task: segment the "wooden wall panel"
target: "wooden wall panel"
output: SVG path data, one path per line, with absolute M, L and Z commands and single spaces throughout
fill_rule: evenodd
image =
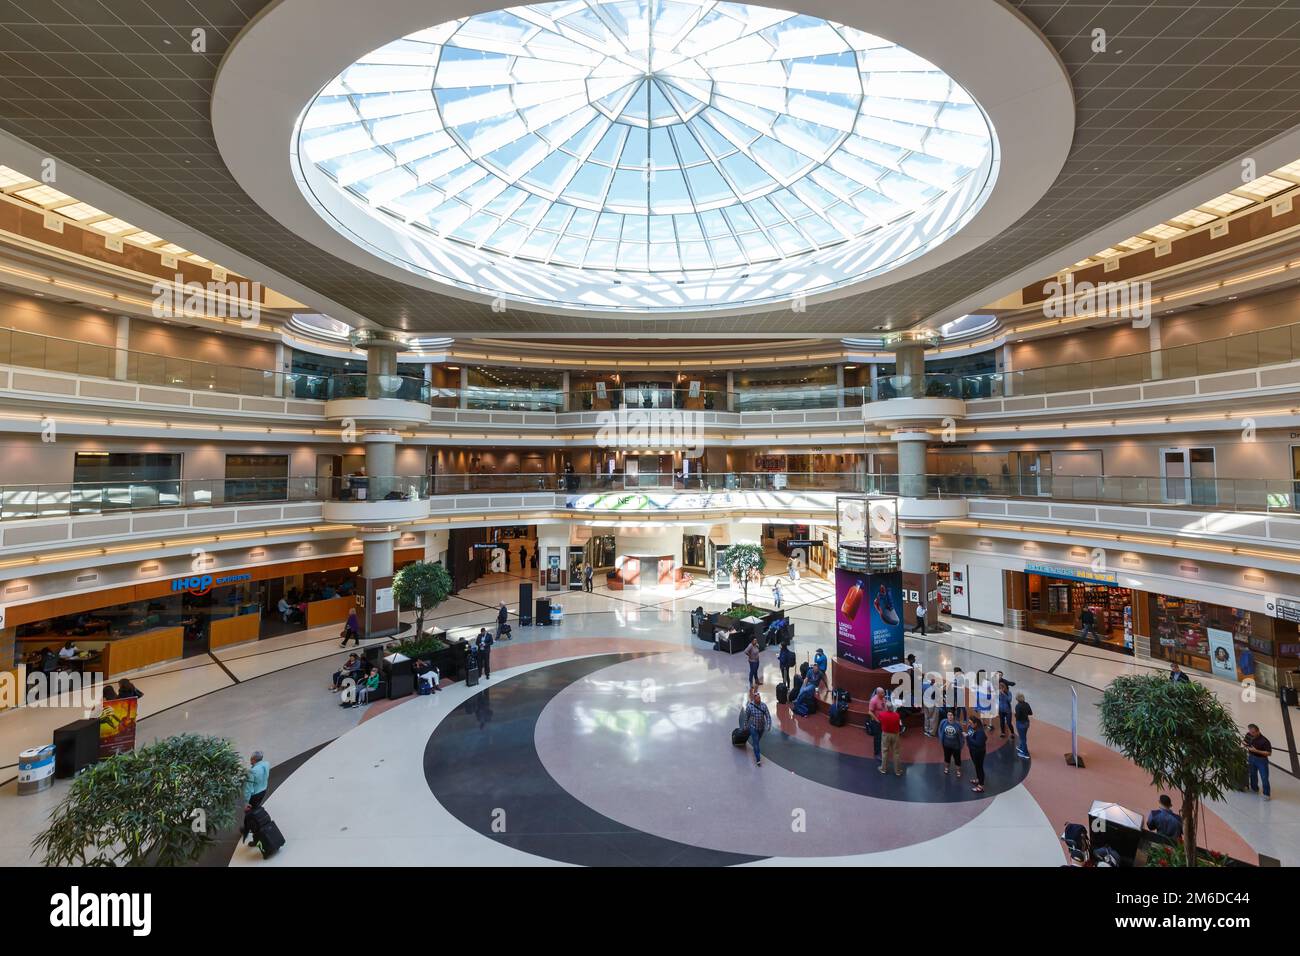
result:
M 154 630 L 133 637 L 117 639 L 104 647 L 103 671 L 107 677 L 165 661 L 179 659 L 183 654 L 183 627 Z
M 307 605 L 307 628 L 319 627 L 327 624 L 345 621 L 351 609 L 357 606 L 354 596 L 346 596 L 312 602 Z
M 261 613 L 252 613 L 212 621 L 209 630 L 209 646 L 211 650 L 257 640 L 260 635 Z

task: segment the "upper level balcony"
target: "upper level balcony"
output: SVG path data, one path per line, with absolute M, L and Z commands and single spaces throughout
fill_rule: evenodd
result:
M 322 517 L 327 521 L 358 525 L 393 525 L 411 521 L 429 515 L 429 500 L 433 483 L 431 477 L 426 475 L 400 476 L 376 476 L 355 475 L 319 482 L 321 492 L 328 492 L 330 496 L 323 500 Z
M 412 425 L 529 426 L 541 429 L 598 424 L 602 414 L 634 411 L 654 415 L 688 411 L 706 426 L 796 426 L 878 422 L 887 426 L 952 418 L 1033 417 L 1074 409 L 1144 407 L 1300 393 L 1300 323 L 1162 350 L 1063 365 L 974 375 L 879 376 L 862 387 L 809 384 L 713 389 L 630 383 L 599 389 L 439 388 L 419 377 L 395 375 L 291 373 L 210 363 L 0 328 L 0 395 L 61 403 L 248 417 L 274 415 Z
M 399 375 L 382 375 L 363 373 L 334 374 L 328 379 L 325 415 L 334 420 L 352 420 L 361 424 L 404 425 L 426 424 L 430 421 L 434 388 L 422 378 Z

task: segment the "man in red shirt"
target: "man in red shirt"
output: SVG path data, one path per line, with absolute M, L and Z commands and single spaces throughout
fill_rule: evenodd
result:
M 892 756 L 895 776 L 902 776 L 899 736 L 901 731 L 901 719 L 893 702 L 889 702 L 885 708 L 876 715 L 880 726 L 882 748 L 883 754 L 881 760 L 880 773 L 884 774 Z

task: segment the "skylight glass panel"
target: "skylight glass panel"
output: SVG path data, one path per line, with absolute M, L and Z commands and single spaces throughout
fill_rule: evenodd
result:
M 795 260 L 847 242 L 882 243 L 883 255 L 865 250 L 823 261 L 818 273 L 833 273 L 845 263 L 876 263 L 942 238 L 986 193 L 994 138 L 983 110 L 940 68 L 890 41 L 813 16 L 717 0 L 666 0 L 653 4 L 620 0 L 560 1 L 480 14 L 430 27 L 371 52 L 326 85 L 304 113 L 298 132 L 298 156 L 343 190 L 351 209 L 372 210 L 422 244 L 447 240 L 482 250 L 484 265 L 527 259 L 534 288 L 552 285 L 541 265 L 666 275 Z M 939 209 L 934 234 L 888 245 L 916 216 Z M 617 295 L 634 305 L 638 292 L 625 286 Z M 982 188 L 968 188 L 976 173 L 985 177 Z M 390 256 L 407 262 L 400 241 Z
M 78 222 L 105 215 L 103 211 L 84 202 L 77 202 L 60 206 L 55 210 L 60 215 Z
M 116 236 L 125 233 L 138 231 L 136 227 L 118 218 L 114 217 L 109 219 L 91 223 L 88 227 L 107 234 Z
M 1294 183 L 1271 176 L 1264 176 L 1236 188 L 1237 192 L 1260 198 L 1267 198 L 1294 187 Z
M 1224 215 L 1234 212 L 1252 204 L 1252 200 L 1227 193 L 1201 204 L 1198 208 Z
M 1183 234 L 1185 230 L 1168 225 L 1162 224 L 1150 228 L 1144 231 L 1146 235 L 1150 236 L 1158 240 L 1164 240 L 1171 239 Z
M 1191 210 L 1172 218 L 1169 222 L 1188 228 L 1194 228 L 1213 221 L 1219 217 L 1211 213 L 1198 210 Z
M 16 191 L 14 194 L 35 204 L 43 206 L 48 206 L 71 200 L 70 196 L 48 185 L 39 185 Z
M 0 188 L 6 188 L 28 182 L 32 181 L 31 177 L 25 175 L 5 166 L 0 165 Z

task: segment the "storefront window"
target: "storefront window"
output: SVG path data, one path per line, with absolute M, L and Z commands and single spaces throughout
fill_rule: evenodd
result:
M 1233 680 L 1256 675 L 1262 664 L 1269 664 L 1269 684 L 1274 687 L 1272 665 L 1276 648 L 1268 637 L 1270 620 L 1249 612 L 1190 599 L 1161 595 L 1150 595 L 1151 634 L 1151 655 L 1194 670 Z M 1254 624 L 1255 617 L 1260 617 L 1259 634 Z
M 684 535 L 683 540 L 683 566 L 703 569 L 707 567 L 707 538 L 703 535 Z
M 1087 639 L 1116 650 L 1132 654 L 1132 592 L 1127 588 L 1037 574 L 1027 574 L 1028 626 L 1034 631 L 1076 640 L 1085 637 L 1084 612 L 1090 609 L 1093 620 Z

